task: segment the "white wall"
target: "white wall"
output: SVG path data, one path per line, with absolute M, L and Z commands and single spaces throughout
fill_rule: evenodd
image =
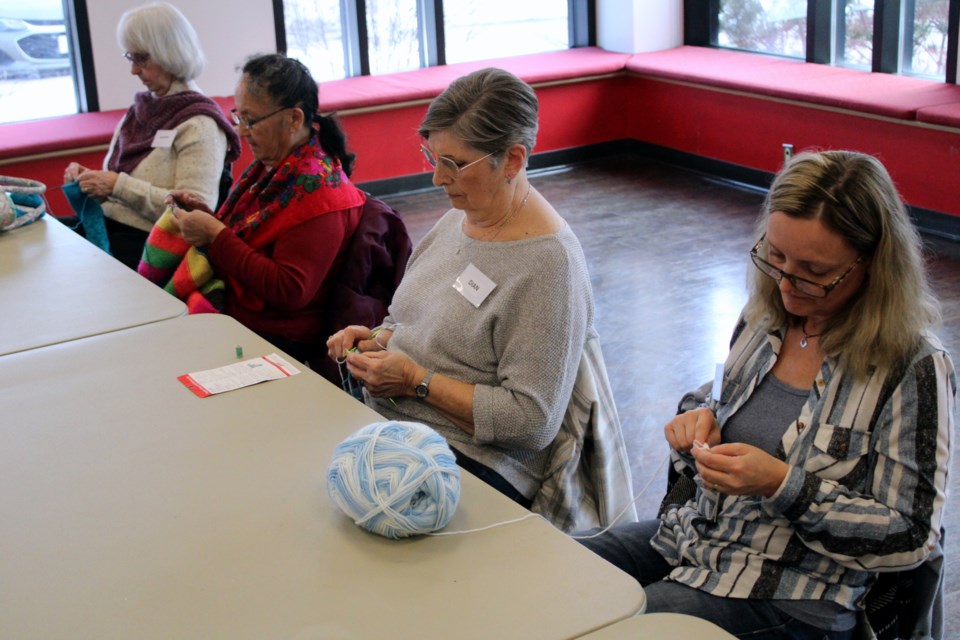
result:
M 174 0 L 170 2 L 182 12 L 196 29 L 207 58 L 207 65 L 197 80 L 204 92 L 212 96 L 233 95 L 238 75 L 235 67 L 252 54 L 277 51 L 272 4 L 269 0 L 239 2 L 227 0 Z M 138 79 L 130 73 L 130 65 L 122 57 L 122 51 L 116 41 L 116 26 L 120 17 L 126 10 L 147 4 L 146 0 L 87 0 L 100 110 L 106 110 L 129 107 L 133 94 L 145 89 Z
M 598 46 L 608 50 L 626 53 L 636 53 L 661 50 L 683 45 L 683 0 L 597 0 L 597 36 Z

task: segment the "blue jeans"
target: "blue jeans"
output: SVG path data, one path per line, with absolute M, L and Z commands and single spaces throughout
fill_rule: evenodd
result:
M 451 447 L 458 465 L 498 491 L 528 510 L 533 502 L 522 494 L 501 475 L 489 467 L 465 455 L 456 449 Z
M 598 537 L 577 540 L 582 544 L 635 578 L 644 588 L 647 603 L 646 612 L 670 612 L 686 614 L 707 620 L 739 638 L 754 640 L 780 639 L 803 640 L 847 640 L 854 637 L 854 630 L 838 632 L 820 629 L 790 617 L 767 600 L 726 598 L 717 596 L 677 583 L 663 580 L 672 568 L 649 542 L 657 530 L 660 521 L 651 520 L 615 527 Z

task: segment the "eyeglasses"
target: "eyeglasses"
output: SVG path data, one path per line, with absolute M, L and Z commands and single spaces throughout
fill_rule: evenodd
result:
M 790 274 L 780 269 L 758 255 L 758 251 L 765 239 L 764 235 L 749 252 L 755 266 L 764 274 L 775 280 L 779 284 L 785 277 L 796 290 L 811 297 L 824 298 L 846 278 L 863 259 L 863 254 L 842 274 L 826 285 L 820 284 L 798 276 Z
M 434 169 L 439 168 L 451 175 L 456 179 L 459 179 L 464 171 L 494 154 L 493 152 L 489 153 L 482 157 L 474 161 L 464 164 L 459 164 L 451 158 L 444 156 L 437 156 L 428 148 L 424 145 L 420 145 L 420 149 L 427 161 Z
M 283 111 L 295 107 L 282 107 L 266 115 L 256 118 L 248 118 L 240 115 L 236 108 L 230 110 L 230 112 L 233 123 L 238 127 L 242 125 L 249 130 L 253 128 L 257 124 Z
M 148 62 L 150 58 L 150 54 L 146 53 L 136 53 L 127 51 L 129 52 L 124 52 L 123 57 L 129 62 L 138 66 L 144 66 Z

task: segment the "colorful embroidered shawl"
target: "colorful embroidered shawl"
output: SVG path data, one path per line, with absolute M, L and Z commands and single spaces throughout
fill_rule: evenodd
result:
M 230 230 L 254 249 L 263 249 L 292 228 L 326 213 L 362 206 L 366 198 L 365 194 L 352 185 L 343 171 L 338 159 L 327 155 L 320 146 L 317 136 L 313 135 L 309 141 L 296 149 L 272 170 L 259 161 L 253 162 L 244 172 L 216 215 Z M 224 283 L 215 277 L 212 268 L 204 253 L 189 245 L 180 235 L 169 211 L 158 220 L 148 238 L 138 272 L 186 302 L 190 313 L 222 310 L 222 302 L 214 299 L 212 295 L 223 291 Z M 221 274 L 241 304 L 253 310 L 263 309 L 263 301 L 228 274 Z

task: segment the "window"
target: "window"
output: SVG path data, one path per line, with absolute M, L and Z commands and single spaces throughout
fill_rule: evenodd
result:
M 874 12 L 874 0 L 840 0 L 843 13 L 843 21 L 838 23 L 838 30 L 836 60 L 838 65 L 870 71 L 872 67 L 873 47 Z
M 805 58 L 806 32 L 806 0 L 725 0 L 720 3 L 718 43 L 721 47 L 740 49 L 800 58 Z
M 341 8 L 341 0 L 284 0 L 283 8 L 286 31 L 286 41 L 288 54 L 302 61 L 309 69 L 316 80 L 321 81 L 343 78 L 346 74 L 348 56 L 345 46 L 343 23 L 344 18 Z
M 564 49 L 594 43 L 593 0 L 488 0 L 484 2 L 469 0 L 283 0 L 277 3 L 278 49 L 304 62 L 319 81 L 369 74 L 382 74 L 436 65 Z
M 956 83 L 957 54 L 960 29 L 960 0 L 684 0 L 686 44 L 722 47 L 795 57 L 811 62 L 836 65 L 877 72 L 906 74 Z
M 569 36 L 568 0 L 529 0 L 521 3 L 514 0 L 488 0 L 482 3 L 471 0 L 447 0 L 444 4 L 444 25 L 446 49 L 446 62 L 452 63 L 565 49 L 570 47 Z
M 64 6 L 61 0 L 0 0 L 0 123 L 5 123 L 74 113 L 78 112 L 78 100 L 71 60 L 71 45 L 64 15 Z
M 418 7 L 420 3 L 416 0 L 366 0 L 366 20 L 371 74 L 383 74 L 414 69 L 421 67 L 422 51 Z
M 902 64 L 902 73 L 938 79 L 944 79 L 946 71 L 950 0 L 906 0 L 904 15 L 904 58 Z

